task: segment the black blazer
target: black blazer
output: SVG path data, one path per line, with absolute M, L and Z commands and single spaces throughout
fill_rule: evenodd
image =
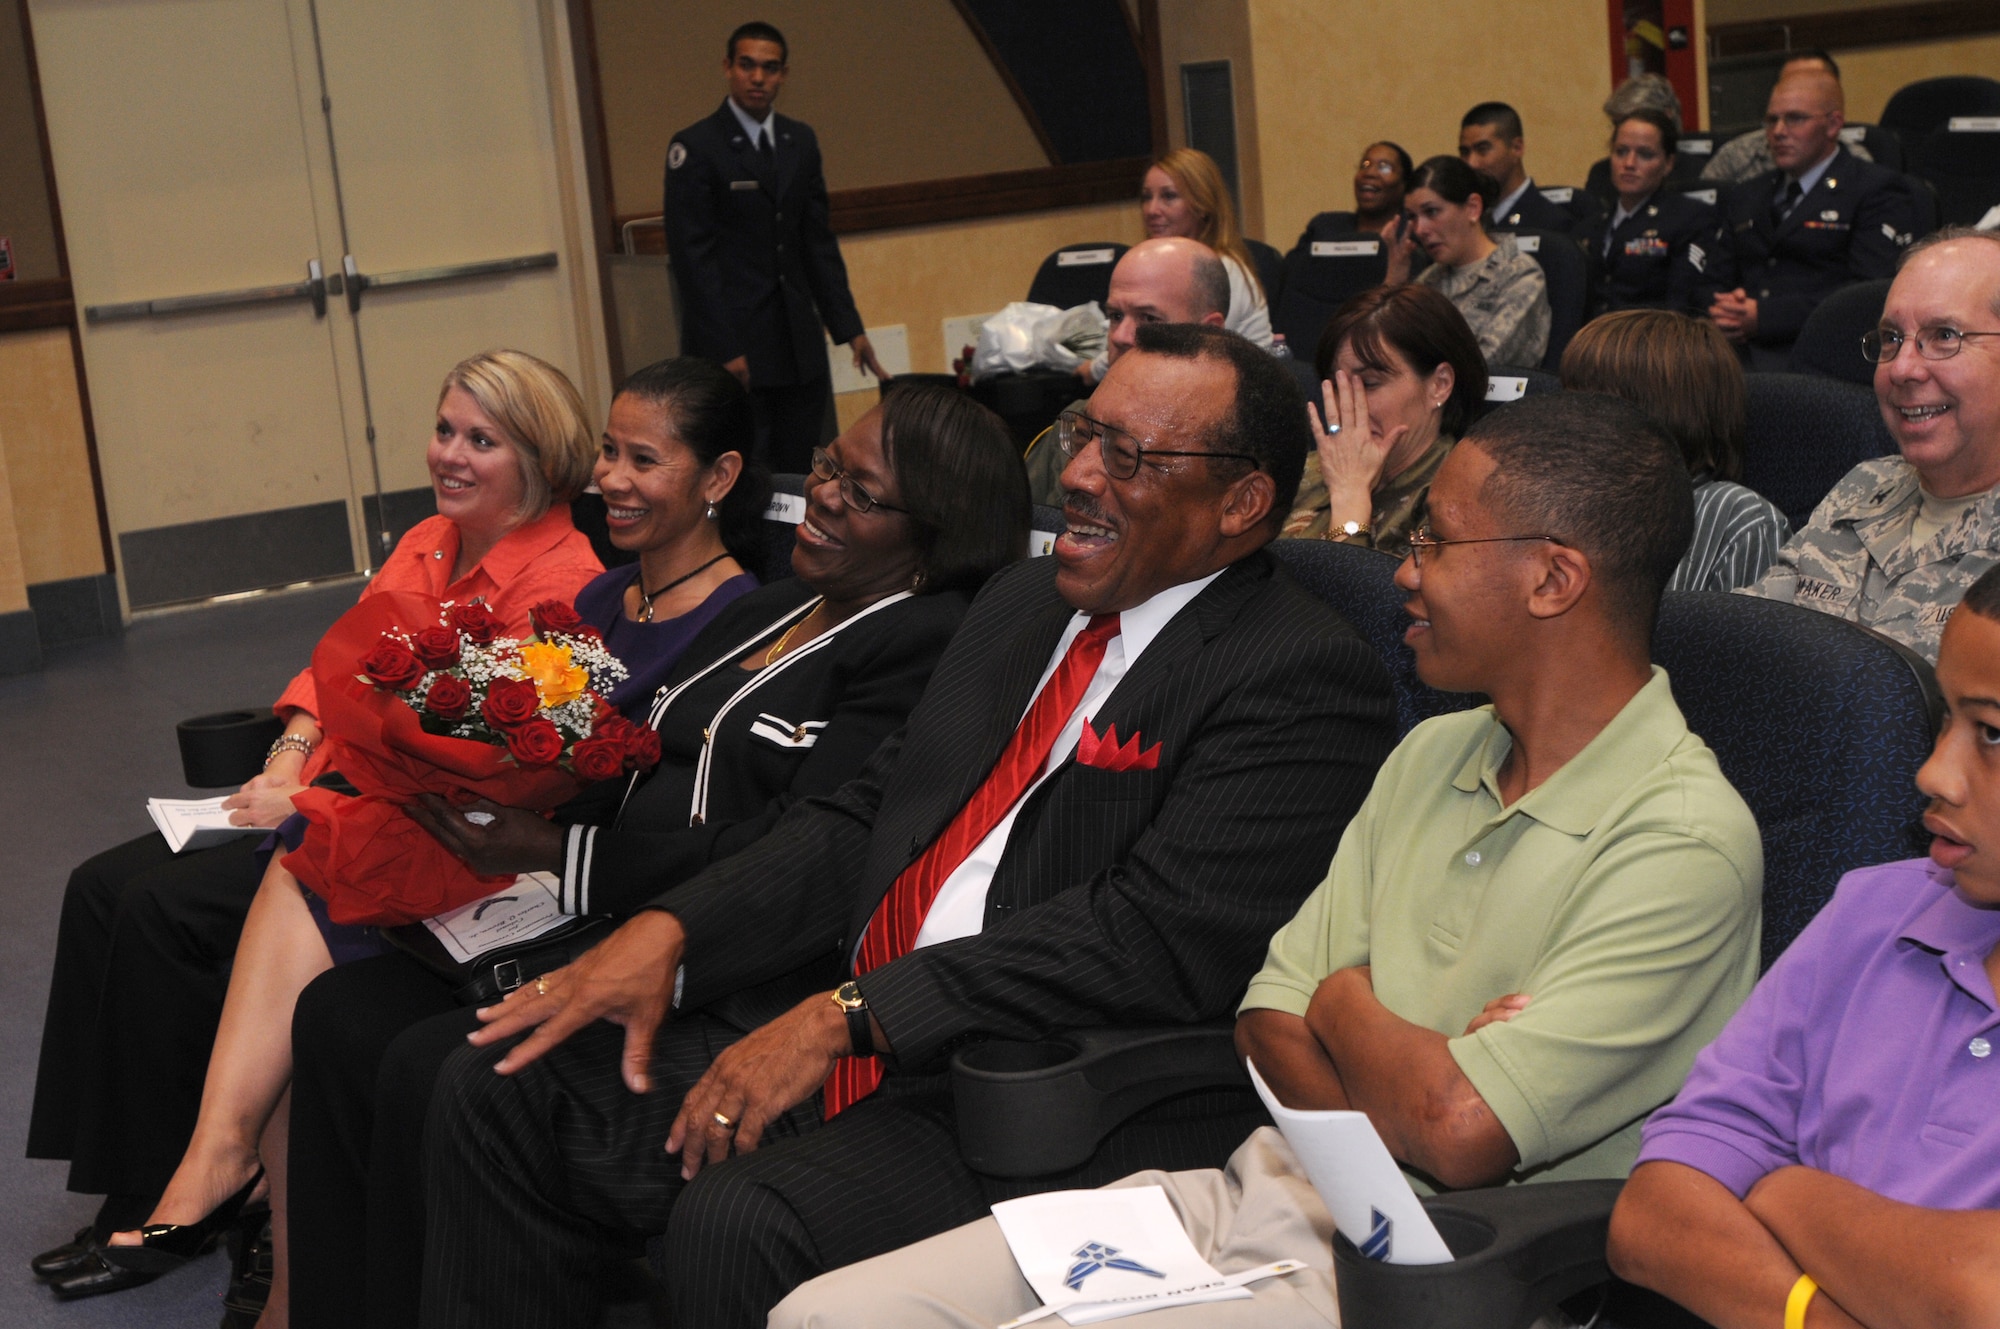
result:
M 682 353 L 724 362 L 747 355 L 752 387 L 808 384 L 827 377 L 821 321 L 836 343 L 846 343 L 865 330 L 849 291 L 846 269 L 828 222 L 829 204 L 816 137 L 808 125 L 773 112 L 774 167 L 768 169 L 725 101 L 714 114 L 674 135 L 667 154 L 664 212 L 669 261 L 678 286 L 682 329 Z
M 1260 551 L 1230 567 L 1163 628 L 1091 721 L 1161 747 L 1157 769 L 1110 772 L 1067 760 L 1021 808 L 988 893 L 982 933 L 917 950 L 859 980 L 904 1069 L 935 1069 L 958 1045 L 983 1038 L 1033 1038 L 1066 1027 L 1199 1021 L 1229 1016 L 1264 956 L 1270 938 L 1324 876 L 1339 838 L 1395 739 L 1388 679 L 1379 657 L 1353 630 Z M 862 774 L 831 796 L 805 801 L 757 844 L 654 902 L 677 916 L 687 933 L 685 1002 L 734 1019 L 769 1018 L 806 994 L 770 981 L 807 965 L 845 964 L 873 912 L 896 878 L 943 830 L 996 763 L 1074 611 L 1055 591 L 1055 559 L 1032 559 L 1000 572 L 978 597 L 903 732 L 883 744 Z M 724 999 L 762 982 L 762 1011 L 735 1011 Z
M 1801 198 L 1781 225 L 1772 223 L 1772 206 L 1784 184 L 1784 172 L 1775 170 L 1727 189 L 1721 197 L 1726 242 L 1700 297 L 1704 307 L 1716 293 L 1741 287 L 1759 303 L 1755 344 L 1788 347 L 1796 338 L 1808 314 L 1831 292 L 1850 283 L 1892 276 L 1901 252 L 1910 242 L 1919 215 L 1909 185 L 1899 174 L 1857 159 L 1842 146 L 1813 190 Z
M 681 781 L 661 781 L 607 782 L 594 791 L 594 811 L 573 803 L 565 812 L 576 824 L 567 837 L 561 896 L 566 912 L 623 915 L 763 836 L 792 805 L 805 798 L 830 793 L 858 773 L 882 740 L 902 726 L 967 609 L 970 598 L 956 591 L 903 598 L 850 620 L 756 676 L 751 690 L 711 727 L 702 815 L 692 824 L 686 787 Z M 769 641 L 802 616 L 816 595 L 795 577 L 752 592 L 732 603 L 689 645 L 661 695 L 714 665 L 732 670 L 756 640 Z
M 1721 244 L 1719 213 L 1710 204 L 1662 189 L 1616 228 L 1606 255 L 1606 239 L 1612 213 L 1597 218 L 1580 236 L 1590 270 L 1592 288 L 1599 294 L 1595 314 L 1631 308 L 1652 308 L 1694 314 L 1706 311 L 1696 306 L 1696 293 Z

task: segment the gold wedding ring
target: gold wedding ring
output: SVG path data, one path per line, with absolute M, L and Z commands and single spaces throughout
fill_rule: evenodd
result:
M 732 1119 L 717 1111 L 712 1114 L 713 1120 L 718 1124 L 726 1129 L 733 1129 L 735 1123 Z

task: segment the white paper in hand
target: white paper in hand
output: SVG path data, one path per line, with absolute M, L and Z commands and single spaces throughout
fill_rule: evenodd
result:
M 1337 1228 L 1364 1256 L 1397 1264 L 1432 1264 L 1449 1262 L 1453 1258 L 1421 1203 L 1365 1114 L 1357 1111 L 1304 1111 L 1287 1108 L 1277 1100 L 1252 1064 L 1248 1067 L 1254 1086 L 1333 1217 Z
M 1161 1187 L 1149 1186 L 1045 1193 L 995 1204 L 991 1207 L 1023 1275 L 1043 1302 L 1071 1325 L 1091 1324 L 1165 1306 L 1250 1298 L 1249 1291 L 1232 1285 L 1197 1253 Z
M 222 806 L 228 795 L 202 800 L 189 800 L 150 798 L 147 802 L 148 813 L 173 852 L 177 854 L 189 849 L 203 849 L 248 835 L 268 835 L 268 828 L 231 825 L 232 812 Z

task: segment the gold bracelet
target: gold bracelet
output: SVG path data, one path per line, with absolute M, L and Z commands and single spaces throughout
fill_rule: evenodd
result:
M 1802 1273 L 1792 1287 L 1788 1295 L 1784 1315 L 1784 1329 L 1804 1329 L 1808 1307 L 1818 1289 L 1816 1281 L 1809 1275 Z

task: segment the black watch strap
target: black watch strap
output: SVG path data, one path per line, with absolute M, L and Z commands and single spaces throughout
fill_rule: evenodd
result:
M 852 1051 L 855 1056 L 869 1056 L 875 1053 L 869 1009 L 856 984 L 851 980 L 838 987 L 833 998 L 842 1008 L 847 1022 Z

